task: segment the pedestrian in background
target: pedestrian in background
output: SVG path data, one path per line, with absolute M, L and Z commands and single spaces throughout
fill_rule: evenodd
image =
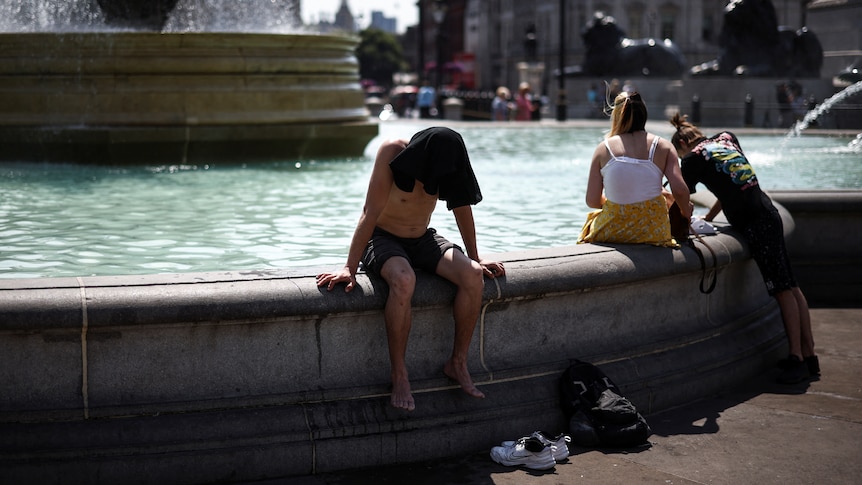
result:
M 424 119 L 432 118 L 434 114 L 433 109 L 435 105 L 436 97 L 436 92 L 427 80 L 424 80 L 417 94 L 416 103 L 419 109 L 420 117 Z
M 491 121 L 508 121 L 509 119 L 510 105 L 509 107 L 510 99 L 510 91 L 504 85 L 497 88 L 491 107 Z
M 530 84 L 526 82 L 522 82 L 519 86 L 519 89 L 515 99 L 515 106 L 516 112 L 515 117 L 516 121 L 529 121 L 533 119 L 533 112 L 535 108 L 530 91 Z

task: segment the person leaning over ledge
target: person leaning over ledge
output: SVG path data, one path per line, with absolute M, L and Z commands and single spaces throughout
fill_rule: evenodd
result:
M 364 206 L 351 241 L 346 264 L 340 270 L 317 275 L 317 285 L 332 290 L 337 283 L 346 283 L 345 292 L 354 289 L 360 258 L 367 272 L 383 278 L 390 288 L 384 311 L 390 358 L 392 386 L 391 405 L 411 412 L 415 407 L 406 365 L 406 348 L 412 321 L 411 302 L 416 280 L 415 267 L 444 277 L 457 286 L 453 309 L 455 332 L 453 350 L 443 369 L 446 375 L 459 383 L 465 393 L 481 399 L 485 395 L 475 386 L 467 368 L 469 346 L 481 309 L 484 282 L 483 275 L 492 278 L 505 275 L 503 263 L 480 259 L 477 249 L 475 228 L 471 205 L 478 203 L 482 198 L 462 137 L 449 128 L 432 127 L 415 134 L 409 142 L 404 139 L 385 141 L 378 150 L 371 176 Z M 442 237 L 428 225 L 438 200 L 445 200 L 457 223 L 466 251 Z
M 718 199 L 703 219 L 710 221 L 722 210 L 731 226 L 742 234 L 761 273 L 768 292 L 778 302 L 791 354 L 778 364 L 785 370 L 777 377 L 781 384 L 794 384 L 820 374 L 819 360 L 814 351 L 814 343 L 807 300 L 795 280 L 785 244 L 781 217 L 770 199 L 761 189 L 757 178 L 735 135 L 725 131 L 708 138 L 695 126 L 678 113 L 670 121 L 676 130 L 671 139 L 682 161 L 681 168 L 683 177 L 691 193 L 695 192 L 697 183 L 703 183 Z
M 589 213 L 577 243 L 642 243 L 668 247 L 680 247 L 672 237 L 668 215 L 668 195 L 662 190 L 662 179 L 667 178 L 674 198 L 686 218 L 690 218 L 692 209 L 688 190 L 682 178 L 675 150 L 671 143 L 645 130 L 647 115 L 646 105 L 638 93 L 620 92 L 614 100 L 611 109 L 611 129 L 603 143 L 597 146 L 592 157 L 586 194 L 586 206 L 600 210 Z

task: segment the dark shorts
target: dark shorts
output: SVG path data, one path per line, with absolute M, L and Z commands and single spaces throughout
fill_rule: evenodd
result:
M 789 256 L 786 249 L 783 231 L 783 225 L 779 214 L 776 210 L 756 220 L 742 231 L 748 243 L 753 257 L 763 277 L 768 293 L 773 296 L 780 292 L 798 286 L 794 277 Z
M 437 265 L 448 249 L 454 248 L 463 253 L 461 248 L 438 234 L 435 229 L 430 228 L 421 236 L 417 238 L 405 238 L 399 237 L 379 228 L 375 229 L 363 255 L 362 262 L 366 271 L 379 276 L 384 263 L 392 257 L 397 256 L 403 257 L 408 260 L 412 267 L 421 269 L 435 275 Z

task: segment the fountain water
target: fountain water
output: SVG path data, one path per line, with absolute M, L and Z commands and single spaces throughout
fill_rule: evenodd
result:
M 0 32 L 71 32 L 114 31 L 127 29 L 169 32 L 218 32 L 295 33 L 302 28 L 297 0 L 271 0 L 263 2 L 256 0 L 67 0 L 6 0 L 0 4 Z
M 91 31 L 95 29 L 103 30 L 108 28 L 105 22 L 105 17 L 95 0 L 80 0 L 52 1 L 36 0 L 32 1 L 20 0 L 10 0 L 0 3 L 0 32 L 62 32 Z
M 301 24 L 297 0 L 275 0 L 262 2 L 255 0 L 175 0 L 176 6 L 168 17 L 162 30 L 166 32 L 239 32 L 296 33 Z
M 334 267 L 342 263 L 364 199 L 373 158 L 383 139 L 407 138 L 427 124 L 401 120 L 380 123 L 380 135 L 369 143 L 363 157 L 245 164 L 185 165 L 149 164 L 118 168 L 85 165 L 0 162 L 0 282 L 10 279 L 224 271 L 267 270 L 323 265 Z M 574 244 L 589 210 L 583 200 L 591 154 L 606 125 L 601 121 L 590 127 L 540 124 L 504 126 L 500 124 L 464 122 L 453 125 L 463 136 L 485 199 L 474 208 L 481 254 L 563 247 Z M 771 190 L 850 190 L 862 188 L 862 165 L 858 164 L 860 150 L 846 147 L 850 136 L 814 134 L 788 139 L 782 134 L 738 134 L 763 186 Z M 432 224 L 443 234 L 458 238 L 458 228 L 450 213 L 441 208 L 432 216 Z M 671 136 L 669 123 L 658 122 L 650 126 L 665 137 Z
M 848 86 L 827 99 L 825 101 L 806 113 L 802 120 L 797 121 L 791 129 L 787 136 L 798 136 L 822 115 L 828 112 L 837 104 L 853 96 L 862 92 L 862 81 L 857 82 Z
M 369 140 L 377 134 L 377 126 L 368 120 L 354 52 L 357 41 L 354 37 L 293 32 L 298 24 L 297 0 L 255 2 L 253 9 L 248 1 L 162 0 L 153 14 L 141 19 L 128 15 L 154 3 L 112 2 L 110 10 L 101 9 L 95 0 L 6 2 L 0 7 L 0 114 L 0 142 L 4 147 L 0 160 L 55 161 L 121 164 L 159 161 L 166 163 L 275 160 L 294 158 L 361 155 Z M 161 30 L 129 30 L 142 21 Z

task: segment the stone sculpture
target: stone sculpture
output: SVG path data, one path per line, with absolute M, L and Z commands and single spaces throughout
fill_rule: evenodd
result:
M 717 59 L 692 67 L 689 72 L 693 75 L 718 75 L 722 76 L 741 75 L 755 77 L 778 77 L 807 78 L 818 77 L 823 63 L 823 50 L 817 36 L 806 28 L 795 30 L 784 27 L 779 27 L 774 7 L 770 0 L 731 0 L 725 8 L 724 20 L 719 39 L 720 52 Z
M 685 59 L 679 48 L 670 39 L 658 40 L 653 38 L 637 39 L 627 38 L 624 31 L 617 25 L 614 18 L 601 12 L 596 12 L 581 34 L 586 48 L 585 59 L 581 69 L 583 75 L 598 76 L 640 76 L 673 77 L 682 75 L 686 68 Z

